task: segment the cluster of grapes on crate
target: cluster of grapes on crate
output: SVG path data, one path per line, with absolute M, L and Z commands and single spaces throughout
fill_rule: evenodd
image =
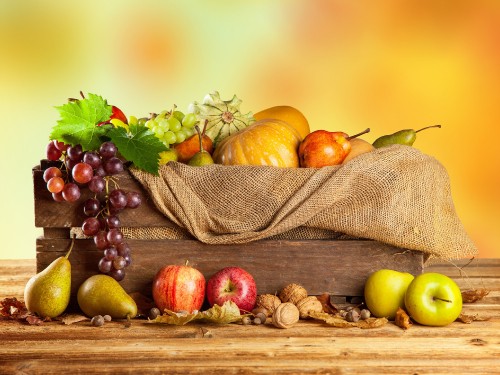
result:
M 58 202 L 76 202 L 81 196 L 81 189 L 86 187 L 95 195 L 85 200 L 83 207 L 84 213 L 87 217 L 82 224 L 82 230 L 85 236 L 93 237 L 96 247 L 104 253 L 98 264 L 99 271 L 112 277 L 119 282 L 125 277 L 125 268 L 131 264 L 130 248 L 124 239 L 118 214 L 127 207 L 133 209 L 140 206 L 142 199 L 140 193 L 133 191 L 125 191 L 120 189 L 115 175 L 124 170 L 123 162 L 117 155 L 117 149 L 114 143 L 108 141 L 101 144 L 99 150 L 93 151 L 83 151 L 81 145 L 70 146 L 55 140 L 49 143 L 47 147 L 47 159 L 54 161 L 64 160 L 61 167 L 50 167 L 45 170 L 43 177 L 54 200 Z M 62 173 L 65 168 L 66 173 Z

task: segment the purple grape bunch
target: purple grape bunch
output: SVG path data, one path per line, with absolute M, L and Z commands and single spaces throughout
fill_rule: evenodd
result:
M 112 277 L 120 282 L 125 276 L 125 268 L 131 264 L 131 251 L 121 230 L 121 222 L 118 214 L 125 209 L 135 209 L 141 205 L 142 197 L 137 191 L 125 191 L 119 188 L 116 183 L 110 183 L 112 176 L 119 174 L 124 170 L 123 162 L 117 155 L 118 151 L 114 143 L 109 141 L 102 143 L 98 151 L 83 151 L 81 145 L 70 146 L 61 142 L 51 141 L 47 147 L 47 159 L 54 161 L 62 159 L 67 172 L 67 182 L 62 179 L 63 174 L 60 168 L 54 167 L 47 168 L 44 173 L 44 179 L 55 201 L 75 202 L 81 197 L 81 188 L 87 187 L 95 196 L 83 201 L 83 211 L 87 218 L 83 221 L 82 228 L 84 235 L 92 237 L 97 248 L 103 251 L 103 255 L 98 264 L 99 271 Z

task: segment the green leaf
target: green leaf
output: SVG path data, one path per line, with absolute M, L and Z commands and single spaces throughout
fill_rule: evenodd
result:
M 133 163 L 136 167 L 158 176 L 159 158 L 159 153 L 168 149 L 149 129 L 142 125 L 130 125 L 128 133 L 124 128 L 120 127 L 109 130 L 107 136 L 114 142 L 122 156 Z
M 87 98 L 70 102 L 56 108 L 59 112 L 61 117 L 57 124 L 52 130 L 50 139 L 55 139 L 71 145 L 80 144 L 82 145 L 83 150 L 97 150 L 102 142 L 101 137 L 105 135 L 110 127 L 96 126 L 96 124 L 109 120 L 112 113 L 112 107 L 100 96 L 89 93 Z

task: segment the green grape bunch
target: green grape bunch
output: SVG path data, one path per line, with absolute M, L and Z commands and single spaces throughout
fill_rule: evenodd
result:
M 167 148 L 171 148 L 172 145 L 180 143 L 195 134 L 195 126 L 198 121 L 195 114 L 191 113 L 186 115 L 182 112 L 175 109 L 171 111 L 163 111 L 145 122 L 145 126 L 153 132 L 158 139 L 160 139 Z

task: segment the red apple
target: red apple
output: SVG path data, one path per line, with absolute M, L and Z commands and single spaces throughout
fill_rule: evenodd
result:
M 222 306 L 227 301 L 232 301 L 243 311 L 251 311 L 255 305 L 257 294 L 257 290 L 255 281 L 251 274 L 239 267 L 226 267 L 219 271 L 210 278 L 207 284 L 207 298 L 211 307 L 215 304 Z
M 162 311 L 166 309 L 176 312 L 184 310 L 190 313 L 201 308 L 204 301 L 205 293 L 205 279 L 202 273 L 198 270 L 192 267 L 185 265 L 167 265 L 160 269 L 154 277 L 152 288 L 152 293 L 156 306 Z
M 112 108 L 112 113 L 109 120 L 102 122 L 98 123 L 97 126 L 102 126 L 110 123 L 110 120 L 115 119 L 121 120 L 123 123 L 128 124 L 128 122 L 127 118 L 123 112 L 117 107 L 113 105 Z

